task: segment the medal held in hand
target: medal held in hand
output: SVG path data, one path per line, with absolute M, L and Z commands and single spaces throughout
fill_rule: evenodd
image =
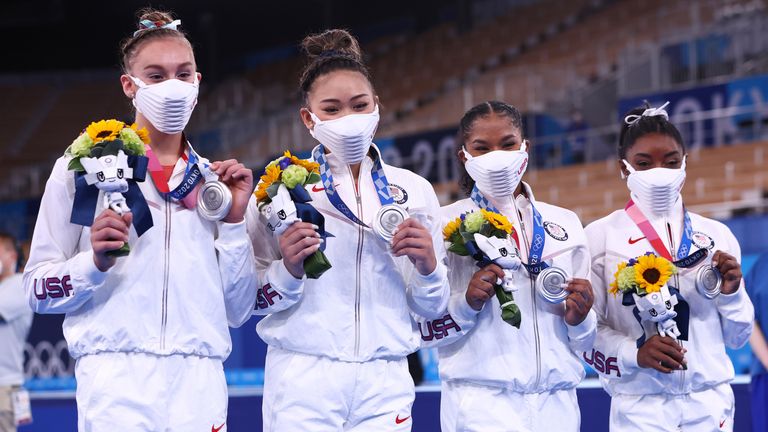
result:
M 545 300 L 551 303 L 560 303 L 568 297 L 569 293 L 563 286 L 566 282 L 568 278 L 567 272 L 557 267 L 548 267 L 540 272 L 535 281 L 535 288 L 539 295 Z
M 388 204 L 381 207 L 378 211 L 373 222 L 373 231 L 382 239 L 387 243 L 391 243 L 396 229 L 401 224 L 409 217 L 407 210 L 403 207 L 397 204 Z
M 201 216 L 208 220 L 215 221 L 221 220 L 228 215 L 232 205 L 232 193 L 226 185 L 218 180 L 218 176 L 207 167 L 204 168 L 206 180 L 200 189 L 198 194 L 197 209 Z
M 706 298 L 713 299 L 720 295 L 723 280 L 722 275 L 716 267 L 709 265 L 705 265 L 700 267 L 696 274 L 695 285 L 698 292 Z
M 70 222 L 88 227 L 92 225 L 98 202 L 99 191 L 103 193 L 103 207 L 108 208 L 120 215 L 133 212 L 133 224 L 139 237 L 153 225 L 148 206 L 136 182 L 144 181 L 147 168 L 147 159 L 145 155 L 145 146 L 149 141 L 147 129 L 138 129 L 135 125 L 129 126 L 117 120 L 104 120 L 90 124 L 86 129 L 69 147 L 65 153 L 71 157 L 68 168 L 75 172 L 75 195 Z M 129 254 L 131 247 L 126 243 L 119 249 L 107 253 L 113 256 L 124 256 Z

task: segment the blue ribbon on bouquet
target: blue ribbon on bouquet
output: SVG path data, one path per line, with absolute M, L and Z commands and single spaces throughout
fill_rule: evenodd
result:
M 153 223 L 149 207 L 137 183 L 145 180 L 148 162 L 147 156 L 128 155 L 128 164 L 133 170 L 133 177 L 127 180 L 129 187 L 127 192 L 123 193 L 127 204 L 133 214 L 133 224 L 139 237 L 152 227 Z M 85 172 L 75 172 L 75 194 L 71 214 L 70 222 L 76 224 L 90 227 L 93 223 L 100 190 L 94 185 L 88 185 L 85 178 Z
M 295 187 L 288 190 L 296 208 L 296 216 L 303 222 L 314 224 L 320 228 L 317 231 L 324 241 L 327 237 L 332 237 L 334 236 L 325 230 L 325 220 L 323 215 L 315 208 L 311 204 L 307 204 L 312 200 L 309 194 L 303 185 L 298 185 Z M 320 250 L 324 252 L 327 242 L 323 241 L 320 246 Z

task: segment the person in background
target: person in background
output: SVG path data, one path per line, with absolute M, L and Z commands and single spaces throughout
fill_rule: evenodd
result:
M 745 278 L 745 285 L 755 310 L 755 317 L 753 333 L 750 338 L 750 343 L 753 353 L 752 361 L 750 366 L 751 382 L 750 394 L 751 398 L 752 431 L 768 431 L 768 413 L 765 409 L 768 405 L 768 343 L 766 339 L 768 319 L 768 253 L 764 253 L 759 258 Z
M 13 397 L 14 393 L 19 391 L 24 381 L 23 361 L 24 357 L 24 346 L 33 318 L 33 311 L 29 308 L 24 291 L 20 269 L 23 259 L 21 251 L 15 238 L 8 233 L 0 233 L 0 432 L 11 432 L 16 431 L 16 419 L 14 414 Z

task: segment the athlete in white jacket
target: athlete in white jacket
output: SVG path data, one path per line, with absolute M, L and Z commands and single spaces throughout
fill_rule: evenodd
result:
M 126 73 L 155 85 L 139 89 L 123 80 L 127 96 L 135 97 L 137 124 L 148 129 L 155 161 L 160 163 L 169 177 L 155 171 L 138 185 L 149 207 L 153 226 L 139 237 L 130 225 L 130 213 L 120 217 L 114 211 L 97 208 L 92 228 L 69 222 L 75 195 L 74 171 L 68 170 L 68 155 L 56 161 L 43 196 L 23 281 L 31 307 L 38 313 L 66 313 L 63 330 L 71 356 L 76 359 L 78 422 L 80 431 L 151 430 L 226 430 L 227 390 L 222 364 L 232 350 L 228 326 L 239 326 L 250 317 L 256 296 L 255 264 L 243 217 L 252 189 L 252 173 L 233 161 L 212 165 L 233 193 L 233 208 L 223 222 L 206 221 L 193 206 L 186 205 L 157 190 L 165 182 L 172 190 L 186 179 L 187 160 L 195 155 L 181 133 L 196 100 L 197 88 L 193 53 L 183 33 L 168 26 L 173 21 L 166 13 L 152 12 L 145 14 L 150 26 L 140 30 L 123 50 Z M 170 104 L 179 102 L 179 91 L 169 91 L 170 86 L 188 89 L 181 101 L 188 109 L 164 116 L 144 103 L 157 95 Z M 126 240 L 132 248 L 128 256 L 110 259 L 105 253 L 118 247 Z
M 592 256 L 592 283 L 595 293 L 595 309 L 598 315 L 598 334 L 594 349 L 586 352 L 584 357 L 598 372 L 604 387 L 612 396 L 610 425 L 612 431 L 698 431 L 733 430 L 734 398 L 729 383 L 734 377 L 734 370 L 725 348 L 739 348 L 746 343 L 751 332 L 754 312 L 741 278 L 739 245 L 730 230 L 722 223 L 686 211 L 679 193 L 685 178 L 685 151 L 680 134 L 670 122 L 664 110 L 644 107 L 630 112 L 622 129 L 619 150 L 623 174 L 628 177 L 631 201 L 626 210 L 619 210 L 589 225 L 586 230 Z M 633 312 L 634 305 L 622 305 L 622 294 L 614 295 L 608 292 L 618 265 L 648 252 L 669 256 L 675 261 L 685 259 L 690 262 L 680 264 L 668 285 L 679 290 L 676 322 L 682 337 L 659 336 L 655 323 L 640 323 Z M 722 293 L 711 300 L 696 289 L 697 274 L 701 268 L 713 264 L 723 274 Z
M 419 348 L 419 333 L 410 313 L 432 316 L 446 307 L 449 294 L 437 199 L 430 183 L 412 172 L 385 164 L 372 140 L 379 119 L 377 101 L 355 39 L 343 30 L 332 30 L 305 38 L 304 46 L 311 59 L 301 82 L 307 105 L 301 110 L 303 121 L 320 144 L 313 152 L 325 181 L 305 188 L 313 200 L 309 203 L 322 214 L 328 234 L 324 252 L 333 266 L 317 279 L 306 278 L 302 265 L 304 258 L 317 250 L 321 241 L 310 223 L 296 222 L 277 238 L 270 232 L 258 208 L 252 204 L 246 216 L 263 285 L 259 291 L 255 314 L 267 315 L 256 328 L 268 345 L 263 408 L 264 431 L 331 431 L 410 430 L 414 388 L 405 357 Z M 382 239 L 373 229 L 380 208 L 394 205 L 406 209 L 412 218 L 404 220 L 391 240 Z
M 474 258 L 448 253 L 449 276 L 452 294 L 447 311 L 437 320 L 420 319 L 420 326 L 424 347 L 439 346 L 439 369 L 442 382 L 441 423 L 443 431 L 579 431 L 580 417 L 575 388 L 585 375 L 579 356 L 586 349 L 591 349 L 596 330 L 596 315 L 591 311 L 592 293 L 588 283 L 590 257 L 581 223 L 574 212 L 535 200 L 531 188 L 520 180 L 527 164 L 527 153 L 524 147 L 519 112 L 508 104 L 492 101 L 476 106 L 466 113 L 461 122 L 460 132 L 463 138 L 459 152 L 470 177 L 465 174 L 464 187 L 472 196 L 442 208 L 443 225 L 465 213 L 491 208 L 499 211 L 510 220 L 517 234 L 520 257 L 525 264 L 534 255 L 549 266 L 561 268 L 574 281 L 568 284 L 567 300 L 560 303 L 550 303 L 537 293 L 534 280 L 524 266 L 512 273 L 513 297 L 521 312 L 520 328 L 515 328 L 502 319 L 500 305 L 490 282 L 505 276 L 494 263 L 480 270 Z

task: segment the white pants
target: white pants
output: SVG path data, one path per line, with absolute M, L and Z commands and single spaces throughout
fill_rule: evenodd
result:
M 160 356 L 138 353 L 100 353 L 79 358 L 76 363 L 75 373 L 77 382 L 78 431 L 83 432 L 119 431 L 124 432 L 169 431 L 226 431 L 227 403 L 227 388 L 221 360 L 183 355 Z
M 580 413 L 575 389 L 561 390 L 543 393 L 521 393 L 502 388 L 484 386 L 459 382 L 444 382 L 442 386 L 441 399 L 441 427 L 443 432 L 536 432 L 540 431 L 577 432 L 580 426 Z
M 703 391 L 695 392 L 685 395 L 643 395 L 639 396 L 621 395 L 614 396 L 611 401 L 610 428 L 611 432 L 642 432 L 693 432 L 732 431 L 735 412 L 733 391 L 728 383 Z
M 269 347 L 266 359 L 263 405 L 264 432 L 308 431 L 317 432 L 334 431 L 411 431 L 411 408 L 415 397 L 413 381 L 409 373 L 406 359 L 394 360 L 374 360 L 362 363 L 344 362 L 322 357 L 297 353 Z

